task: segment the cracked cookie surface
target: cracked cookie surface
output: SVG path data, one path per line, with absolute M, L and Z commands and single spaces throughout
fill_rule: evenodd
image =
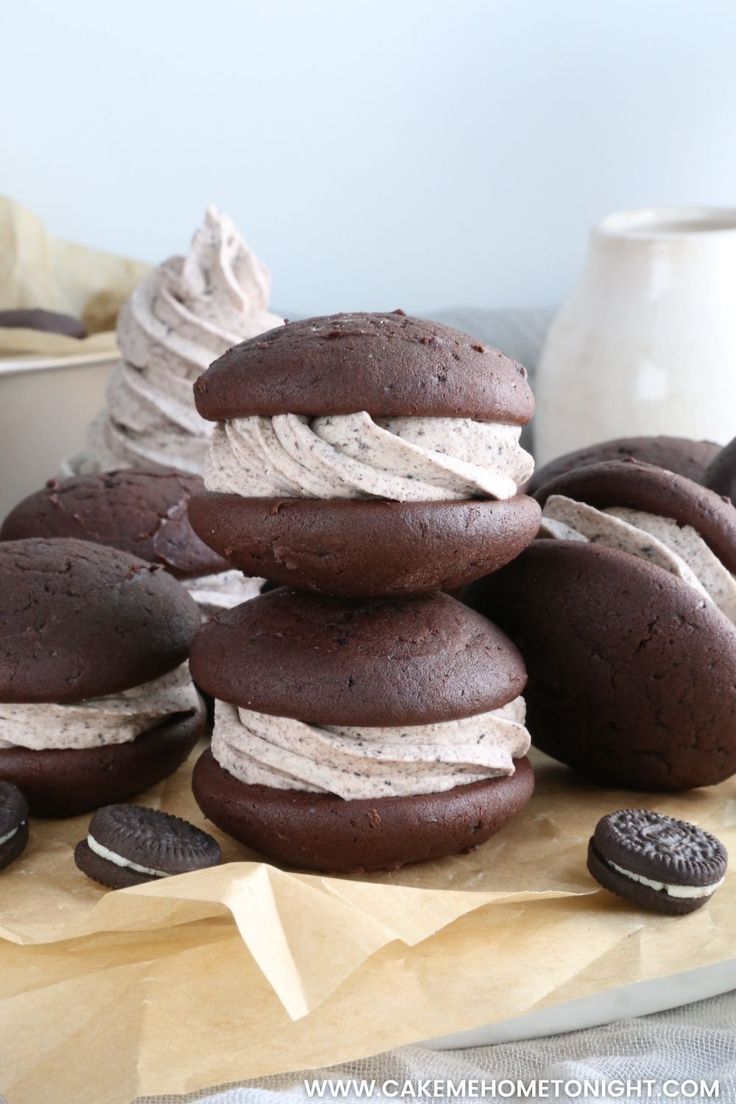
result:
M 50 480 L 44 488 L 22 500 L 7 516 L 0 530 L 1 541 L 41 537 L 75 538 L 113 547 L 164 567 L 177 577 L 197 576 L 227 570 L 228 564 L 202 541 L 192 529 L 187 516 L 187 504 L 190 497 L 205 491 L 201 477 L 183 473 L 122 470 L 103 474 L 78 476 L 62 480 Z
M 57 538 L 0 542 L 0 700 L 7 702 L 70 702 L 115 693 L 162 676 L 184 661 L 201 619 L 197 606 L 176 580 L 158 566 L 121 551 L 79 540 Z

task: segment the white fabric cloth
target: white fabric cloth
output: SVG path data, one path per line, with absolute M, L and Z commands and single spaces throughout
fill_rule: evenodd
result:
M 374 1079 L 379 1084 L 387 1080 L 466 1079 L 473 1078 L 530 1082 L 534 1079 L 598 1082 L 652 1080 L 660 1087 L 666 1082 L 719 1081 L 718 1102 L 736 1103 L 736 990 L 723 996 L 643 1018 L 619 1021 L 603 1027 L 520 1042 L 456 1051 L 433 1051 L 414 1046 L 324 1070 L 267 1078 L 224 1091 L 188 1097 L 145 1098 L 145 1104 L 181 1104 L 183 1099 L 201 1104 L 300 1104 L 307 1099 L 303 1085 L 304 1078 Z M 667 1099 L 675 1104 L 708 1098 L 694 1095 L 686 1083 L 682 1091 L 667 1089 L 675 1094 L 649 1099 Z M 648 1099 L 629 1094 L 622 1097 L 598 1096 L 599 1101 Z M 340 1098 L 351 1102 L 359 1100 L 353 1091 Z M 574 1096 L 548 1097 L 569 1104 Z M 517 1094 L 504 1099 L 524 1099 Z

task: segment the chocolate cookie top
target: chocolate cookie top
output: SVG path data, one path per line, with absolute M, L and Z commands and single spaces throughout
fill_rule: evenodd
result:
M 464 717 L 498 708 L 522 694 L 526 679 L 524 665 L 514 645 L 491 623 L 443 593 L 405 599 L 351 600 L 278 589 L 216 617 L 202 628 L 193 646 L 190 663 L 194 680 L 211 695 L 252 710 L 321 724 L 418 725 Z
M 715 455 L 708 467 L 703 480 L 704 485 L 720 495 L 728 497 L 736 505 L 736 438 L 735 438 Z
M 62 480 L 50 480 L 43 489 L 25 498 L 12 509 L 0 528 L 0 541 L 40 537 L 71 537 L 113 547 L 164 567 L 176 577 L 192 577 L 227 570 L 229 566 L 200 539 L 189 524 L 187 506 L 189 498 L 204 491 L 204 484 L 199 476 L 175 472 L 155 472 L 125 470 L 103 474 L 78 476 Z
M 158 677 L 184 662 L 201 617 L 197 606 L 177 581 L 159 567 L 115 549 L 68 538 L 0 542 L 0 700 L 7 702 L 68 702 L 115 693 Z
M 673 519 L 681 525 L 689 525 L 697 532 L 729 571 L 736 572 L 736 510 L 731 503 L 707 488 L 672 472 L 633 460 L 605 462 L 575 469 L 547 482 L 534 495 L 543 506 L 551 495 L 561 495 L 597 508 L 622 507 L 644 511 L 659 516 Z
M 67 314 L 40 309 L 17 309 L 0 311 L 0 328 L 24 328 L 44 332 L 54 333 L 79 339 L 85 338 L 87 334 L 86 328 L 80 320 Z
M 688 438 L 665 436 L 644 436 L 613 439 L 565 454 L 551 461 L 537 470 L 529 481 L 527 491 L 532 495 L 546 483 L 576 468 L 613 460 L 635 459 L 676 473 L 700 483 L 704 482 L 707 467 L 719 453 L 719 446 L 713 442 L 694 440 Z
M 694 824 L 646 809 L 622 809 L 607 815 L 598 822 L 592 840 L 599 854 L 610 863 L 614 863 L 628 873 L 673 886 L 708 887 L 720 881 L 725 875 L 727 864 L 727 851 L 717 838 Z
M 375 417 L 410 416 L 444 416 L 523 425 L 531 419 L 535 405 L 524 367 L 506 355 L 457 330 L 396 311 L 392 313 L 352 313 L 313 318 L 287 324 L 236 346 L 215 361 L 194 385 L 196 407 L 202 416 L 213 421 L 256 415 L 300 414 L 309 416 L 343 414 L 365 411 Z

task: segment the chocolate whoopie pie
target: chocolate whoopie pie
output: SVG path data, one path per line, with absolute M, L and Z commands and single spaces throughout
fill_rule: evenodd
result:
M 86 328 L 82 321 L 73 316 L 63 313 L 37 308 L 31 309 L 0 310 L 0 328 L 21 328 L 53 333 L 78 339 L 86 338 L 87 334 Z
M 198 760 L 193 777 L 194 794 L 204 813 L 223 830 L 278 863 L 326 872 L 354 872 L 396 867 L 461 851 L 483 843 L 525 805 L 533 788 L 522 694 L 527 676 L 519 652 L 495 626 L 444 593 L 401 599 L 355 601 L 278 589 L 221 615 L 202 628 L 193 646 L 190 663 L 197 684 L 217 698 L 212 747 Z
M 530 475 L 533 461 L 519 444 L 521 429 L 533 415 L 533 399 L 524 368 L 507 356 L 455 330 L 397 312 L 390 314 L 343 314 L 291 323 L 234 347 L 210 367 L 195 383 L 195 402 L 202 417 L 218 421 L 204 473 L 209 494 L 193 496 L 188 507 L 192 524 L 203 540 L 238 569 L 297 588 L 355 597 L 395 596 L 457 588 L 513 559 L 536 535 L 540 516 L 537 504 L 517 491 Z
M 653 466 L 630 460 L 608 462 L 577 469 L 545 484 L 536 494 L 543 507 L 541 536 L 587 541 L 621 550 L 655 564 L 693 588 L 704 598 L 711 601 L 732 621 L 736 621 L 736 510 L 730 502 L 687 478 Z
M 204 727 L 205 706 L 189 675 L 185 660 L 200 620 L 197 606 L 173 577 L 155 565 L 114 549 L 73 539 L 42 539 L 0 542 L 0 779 L 15 783 L 25 795 L 32 813 L 47 816 L 71 816 L 137 794 L 172 773 L 187 756 Z
M 258 594 L 263 580 L 245 578 L 202 541 L 192 528 L 187 515 L 187 503 L 191 495 L 205 492 L 200 476 L 174 471 L 121 470 L 48 481 L 43 489 L 25 498 L 12 509 L 0 527 L 0 541 L 42 537 L 71 537 L 113 547 L 160 565 L 180 580 L 202 608 L 209 613 L 238 604 Z
M 600 819 L 589 843 L 587 865 L 592 876 L 605 888 L 643 908 L 671 915 L 684 915 L 703 906 L 724 881 L 728 859 L 726 849 L 718 839 L 696 825 L 645 809 L 621 809 Z
M 468 601 L 503 627 L 518 645 L 530 674 L 526 692 L 529 730 L 535 745 L 555 758 L 599 780 L 641 790 L 677 790 L 716 784 L 736 772 L 736 629 L 713 602 L 669 572 L 625 552 L 578 540 L 537 540 L 512 564 L 470 588 Z
M 548 482 L 574 469 L 607 461 L 633 459 L 671 471 L 699 483 L 704 483 L 707 468 L 720 452 L 720 446 L 713 442 L 661 435 L 612 439 L 562 455 L 536 470 L 527 485 L 528 494 L 533 494 Z
M 27 801 L 17 786 L 9 782 L 0 781 L 0 870 L 6 867 L 22 854 L 26 847 L 29 839 L 28 816 L 29 811 Z
M 217 865 L 221 861 L 220 846 L 214 838 L 188 821 L 162 811 L 135 805 L 114 804 L 98 809 L 92 817 L 86 838 L 77 844 L 74 854 L 75 865 L 91 879 L 110 888 L 118 889 Z

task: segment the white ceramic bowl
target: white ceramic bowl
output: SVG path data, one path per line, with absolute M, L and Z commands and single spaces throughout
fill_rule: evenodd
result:
M 42 486 L 46 480 L 58 474 L 62 459 L 82 446 L 87 425 L 105 403 L 105 387 L 110 368 L 117 358 L 117 353 L 102 354 L 96 353 L 78 357 L 49 358 L 25 357 L 0 359 L 0 519 L 22 498 Z

